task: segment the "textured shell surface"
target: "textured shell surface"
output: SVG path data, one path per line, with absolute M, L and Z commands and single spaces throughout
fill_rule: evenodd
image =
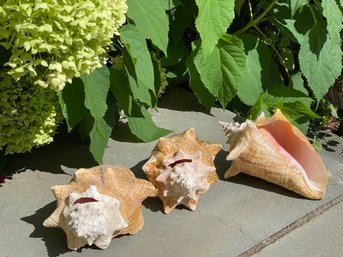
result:
M 142 212 L 142 201 L 149 196 L 156 196 L 157 192 L 155 187 L 148 181 L 141 179 L 137 179 L 129 169 L 122 167 L 102 166 L 99 166 L 88 169 L 81 169 L 75 172 L 74 177 L 67 185 L 52 186 L 52 190 L 57 201 L 57 209 L 44 221 L 43 225 L 47 227 L 61 227 L 65 232 L 67 236 L 67 242 L 70 249 L 75 250 L 85 245 L 95 245 L 102 249 L 107 248 L 113 237 L 125 234 L 134 234 L 141 230 L 144 224 Z
M 231 124 L 225 123 L 221 123 L 228 138 L 228 143 L 230 148 L 230 152 L 227 159 L 232 160 L 230 168 L 225 172 L 225 178 L 233 176 L 240 172 L 255 176 L 284 187 L 301 195 L 311 199 L 320 199 L 324 196 L 327 184 L 328 177 L 328 173 L 322 161 L 304 134 L 289 122 L 278 108 L 272 117 L 265 118 L 263 112 L 255 122 L 248 120 L 241 124 L 235 123 Z
M 207 191 L 212 183 L 215 183 L 218 179 L 214 165 L 214 159 L 216 155 L 221 149 L 221 145 L 217 144 L 212 144 L 208 142 L 197 139 L 194 128 L 191 128 L 182 133 L 173 135 L 167 138 L 161 138 L 153 151 L 149 160 L 144 164 L 143 169 L 149 179 L 155 186 L 158 190 L 158 196 L 163 201 L 165 213 L 170 213 L 176 206 L 181 204 L 192 210 L 195 210 L 201 194 Z

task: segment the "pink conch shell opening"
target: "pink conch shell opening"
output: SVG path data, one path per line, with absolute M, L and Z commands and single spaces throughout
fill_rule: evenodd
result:
M 273 183 L 277 184 L 304 196 L 313 199 L 321 199 L 325 193 L 328 177 L 328 173 L 322 161 L 315 151 L 313 147 L 301 131 L 291 124 L 278 108 L 271 118 L 265 118 L 263 112 L 258 118 L 255 123 L 249 120 L 241 124 L 236 123 L 234 124 L 221 123 L 225 132 L 228 137 L 228 142 L 231 150 L 227 159 L 232 161 L 230 169 L 225 174 L 225 178 L 231 177 L 240 172 L 261 178 Z

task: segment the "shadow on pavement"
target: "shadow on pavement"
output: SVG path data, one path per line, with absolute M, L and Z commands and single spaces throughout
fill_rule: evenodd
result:
M 61 228 L 47 228 L 43 226 L 44 220 L 49 217 L 51 213 L 55 210 L 56 206 L 56 200 L 46 205 L 40 209 L 36 211 L 33 215 L 25 217 L 20 219 L 34 226 L 34 231 L 30 235 L 31 238 L 41 238 L 44 242 L 46 246 L 48 252 L 48 256 L 52 257 L 56 257 L 66 252 L 70 251 L 67 246 L 66 236 L 64 232 Z
M 89 143 L 80 143 L 79 139 L 76 135 L 67 133 L 66 128 L 61 128 L 59 132 L 61 132 L 55 136 L 54 142 L 48 145 L 35 149 L 32 149 L 31 153 L 16 154 L 8 156 L 8 161 L 3 173 L 7 179 L 11 178 L 13 174 L 19 173 L 28 169 L 33 171 L 38 170 L 44 172 L 48 172 L 56 174 L 65 174 L 61 166 L 65 166 L 69 168 L 77 168 L 83 167 L 85 168 L 97 165 L 89 151 Z

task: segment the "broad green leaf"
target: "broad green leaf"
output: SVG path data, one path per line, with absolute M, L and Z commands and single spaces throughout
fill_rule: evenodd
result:
M 110 75 L 109 71 L 107 67 L 103 66 L 103 67 L 95 69 L 92 73 L 82 75 L 81 78 L 83 82 L 84 86 L 85 94 L 85 100 L 84 104 L 90 112 L 93 117 L 97 120 L 99 120 L 103 118 L 107 109 L 106 101 L 108 93 L 110 86 L 110 81 L 109 77 Z
M 261 94 L 260 94 L 257 100 L 253 106 L 250 110 L 249 112 L 248 119 L 253 120 L 255 120 L 260 114 L 262 112 L 268 117 L 270 116 L 270 112 L 269 112 L 267 103 L 263 100 L 265 98 L 266 92 L 265 92 Z
M 327 22 L 327 29 L 330 36 L 333 41 L 340 44 L 341 40 L 340 33 L 343 28 L 343 17 L 342 12 L 339 7 L 335 0 L 323 0 L 322 2 L 323 14 L 326 18 Z
M 110 94 L 107 101 L 108 105 L 108 108 L 104 117 L 100 119 L 95 120 L 92 130 L 90 132 L 90 150 L 94 158 L 99 164 L 103 164 L 103 155 L 114 126 L 118 119 L 118 113 L 115 102 L 115 101 Z
M 304 86 L 304 81 L 300 72 L 299 73 L 292 75 L 291 80 L 292 84 L 292 88 L 301 92 L 307 95 L 308 93 L 307 89 Z
M 110 89 L 113 95 L 116 99 L 119 104 L 123 109 L 126 114 L 129 115 L 131 114 L 132 104 L 132 93 L 129 86 L 128 80 L 124 73 L 114 68 L 110 68 L 110 80 L 111 82 Z
M 299 51 L 299 61 L 301 70 L 308 82 L 308 84 L 315 96 L 319 101 L 326 94 L 328 90 L 334 83 L 337 77 L 341 74 L 342 66 L 341 58 L 342 52 L 339 44 L 327 38 L 322 29 L 315 29 L 315 27 L 305 36 Z M 318 21 L 315 26 L 322 26 Z M 312 31 L 312 37 L 309 36 Z M 321 47 L 322 41 L 324 43 Z M 324 42 L 324 36 L 326 39 Z M 321 52 L 318 52 L 319 48 Z
M 133 20 L 138 30 L 146 38 L 151 39 L 154 44 L 166 54 L 167 53 L 168 37 L 168 32 L 169 28 L 168 19 L 165 8 L 165 3 L 161 2 L 161 0 L 127 0 L 128 10 L 128 18 Z
M 67 122 L 68 130 L 69 132 L 73 129 L 75 125 L 79 124 L 85 116 L 87 112 L 87 110 L 84 104 L 85 96 L 84 88 L 82 80 L 79 78 L 74 78 L 72 84 L 68 84 L 64 87 L 63 91 L 59 92 L 58 93 L 59 100 L 63 115 Z
M 154 95 L 154 75 L 153 66 L 150 54 L 147 45 L 146 40 L 142 34 L 138 30 L 134 25 L 128 24 L 121 30 L 121 34 L 120 36 L 123 43 L 125 44 L 128 51 L 129 52 L 133 62 L 135 70 L 138 86 L 148 91 L 151 90 Z
M 196 96 L 201 104 L 205 106 L 208 110 L 209 109 L 214 105 L 216 98 L 209 91 L 205 86 L 201 80 L 200 75 L 196 68 L 194 64 L 194 58 L 197 54 L 199 49 L 200 42 L 196 42 L 193 46 L 193 50 L 191 54 L 187 59 L 187 63 L 188 69 L 190 76 L 189 84 L 193 92 Z
M 294 26 L 297 32 L 303 35 L 304 35 L 313 27 L 314 23 L 314 22 L 310 8 L 307 6 L 303 6 L 305 7 L 301 8 L 301 11 L 297 12 L 294 17 L 293 17 L 295 21 Z M 302 41 L 299 41 L 300 45 Z
M 240 84 L 237 88 L 237 93 L 238 97 L 242 100 L 242 102 L 248 105 L 252 105 L 256 102 L 260 95 L 263 91 L 262 86 L 262 81 L 261 77 L 262 73 L 262 69 L 260 61 L 261 57 L 259 52 L 257 48 L 260 41 L 254 36 L 250 35 L 242 38 L 244 44 L 246 59 L 243 78 Z
M 234 1 L 230 0 L 195 0 L 198 7 L 198 16 L 196 17 L 195 24 L 201 38 L 203 51 L 205 56 L 207 56 L 211 54 L 218 42 L 218 41 L 224 34 L 232 22 L 234 18 L 234 9 L 235 5 Z
M 317 22 L 309 32 L 308 36 L 309 38 L 308 40 L 310 48 L 310 51 L 315 54 L 318 57 L 321 51 L 321 50 L 327 39 L 327 33 L 326 26 L 326 22 L 320 21 L 321 22 Z
M 307 117 L 307 119 L 315 118 L 319 118 L 321 117 L 316 114 L 307 106 L 302 102 L 300 101 L 297 101 L 293 102 L 285 103 L 282 105 L 278 107 L 281 107 L 281 111 L 285 114 L 285 116 L 293 120 L 296 120 L 305 116 Z
M 140 139 L 145 142 L 149 142 L 160 138 L 170 133 L 172 131 L 157 127 L 151 118 L 151 117 L 148 111 L 142 106 L 140 107 L 136 105 L 133 105 L 133 107 L 132 116 L 128 116 L 128 125 L 132 133 L 138 137 Z
M 94 119 L 90 113 L 88 109 L 87 108 L 87 112 L 84 118 L 79 124 L 79 134 L 81 142 L 85 142 L 89 140 L 89 136 L 90 132 L 92 129 L 94 125 Z
M 203 52 L 202 46 L 199 50 L 197 54 L 194 58 L 194 63 L 200 75 L 201 80 L 209 92 L 216 97 L 224 108 L 226 107 L 228 103 L 236 94 L 236 90 L 241 83 L 244 72 L 245 62 L 245 57 L 243 43 L 239 38 L 228 35 L 221 39 L 216 47 L 210 55 L 206 56 Z
M 138 81 L 134 64 L 132 59 L 128 51 L 123 50 L 124 64 L 124 69 L 128 79 L 129 86 L 132 92 L 133 96 L 133 98 L 137 100 L 142 103 L 144 103 L 150 106 L 155 106 L 156 104 L 156 98 L 155 94 L 142 85 L 138 83 Z
M 306 106 L 310 106 L 312 99 L 302 92 L 297 90 L 290 87 L 285 86 L 281 84 L 277 85 L 277 84 L 269 88 L 268 89 L 267 93 L 268 93 L 265 98 L 266 101 L 270 103 L 270 106 L 277 105 L 281 103 L 288 103 L 292 102 L 299 101 L 303 102 Z
M 298 43 L 303 41 L 304 35 L 299 32 L 298 31 L 295 26 L 296 21 L 295 20 L 287 19 L 282 19 L 271 17 L 270 20 L 273 24 L 285 34 L 288 38 L 294 42 Z
M 307 0 L 292 0 L 290 1 L 291 3 L 291 16 L 293 17 L 299 8 L 307 4 Z
M 267 117 L 271 115 L 275 110 L 276 108 L 280 109 L 285 116 L 296 126 L 304 133 L 306 133 L 308 126 L 308 121 L 314 118 L 319 118 L 309 107 L 310 98 L 300 92 L 288 87 L 283 86 L 279 85 L 275 85 L 275 89 L 271 92 L 265 92 L 261 94 L 259 98 L 251 109 L 249 115 L 249 119 L 256 119 L 259 114 L 263 111 Z
M 169 44 L 175 44 L 182 39 L 185 30 L 191 23 L 197 9 L 195 4 L 194 1 L 183 1 L 182 5 L 177 6 L 177 7 L 170 15 L 172 16 L 170 25 L 169 34 L 170 41 Z

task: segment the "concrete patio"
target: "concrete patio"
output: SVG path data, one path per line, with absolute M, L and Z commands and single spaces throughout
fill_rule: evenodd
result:
M 217 156 L 215 161 L 220 181 L 212 186 L 200 199 L 197 209 L 193 212 L 181 207 L 167 215 L 163 213 L 162 204 L 158 198 L 149 198 L 143 202 L 144 227 L 137 235 L 114 238 L 107 250 L 100 250 L 93 247 L 86 247 L 76 251 L 71 251 L 67 248 L 65 235 L 61 228 L 45 228 L 42 224 L 55 208 L 56 202 L 50 190 L 50 186 L 68 183 L 78 168 L 96 166 L 89 153 L 87 144 L 80 144 L 75 136 L 64 133 L 59 134 L 54 143 L 26 154 L 11 156 L 5 171 L 10 178 L 0 185 L 0 257 L 38 257 L 49 256 L 53 257 L 96 256 L 144 256 L 148 257 L 167 256 L 269 256 L 343 256 L 343 139 L 333 134 L 327 133 L 321 141 L 324 147 L 319 154 L 327 167 L 330 177 L 325 197 L 321 200 L 309 200 L 283 188 L 253 177 L 241 174 L 227 180 L 222 176 L 230 165 L 225 159 L 228 153 L 226 139 L 218 121 L 230 121 L 238 119 L 234 113 L 215 108 L 208 112 L 198 104 L 191 93 L 176 88 L 161 99 L 158 112 L 153 112 L 153 118 L 157 125 L 178 132 L 194 126 L 198 138 L 223 145 L 223 149 Z M 108 144 L 104 157 L 104 164 L 127 166 L 140 178 L 146 178 L 141 169 L 157 142 L 142 143 L 129 133 L 125 123 L 120 122 Z

